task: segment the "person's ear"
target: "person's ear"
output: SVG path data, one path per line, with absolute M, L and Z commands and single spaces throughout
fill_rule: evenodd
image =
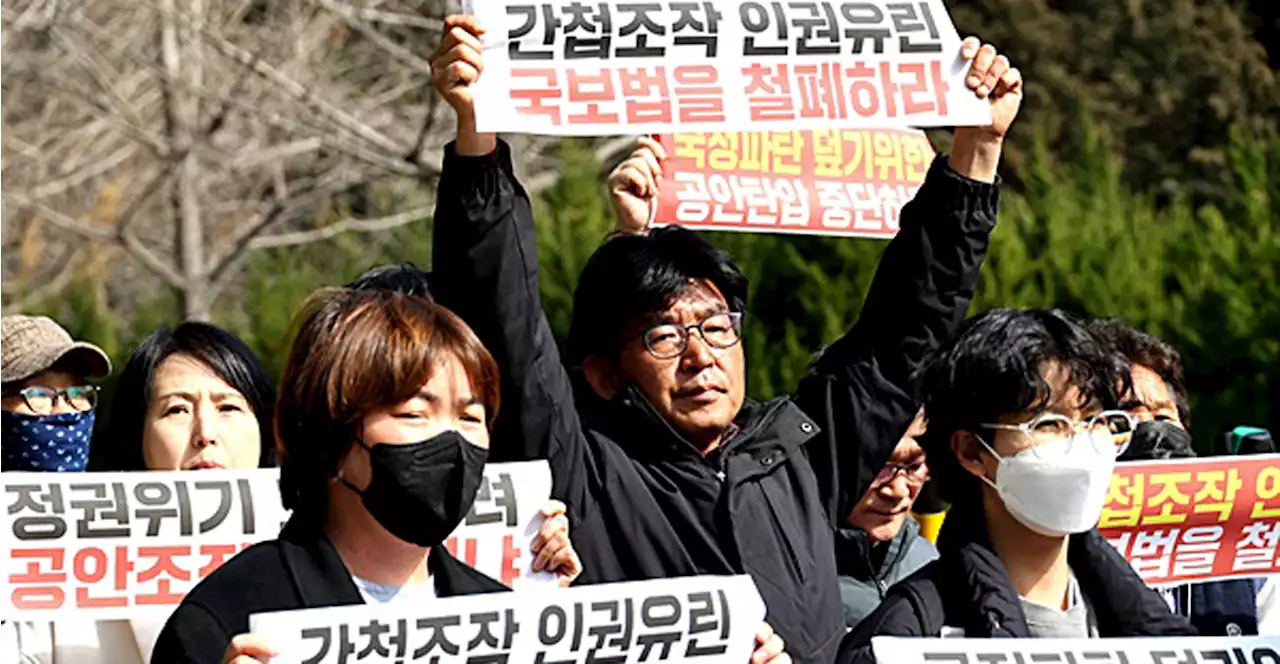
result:
M 585 360 L 583 367 L 584 376 L 595 393 L 603 399 L 610 400 L 614 398 L 621 388 L 616 369 L 606 360 L 597 356 L 592 356 Z
M 982 458 L 982 452 L 984 448 L 973 433 L 966 431 L 957 431 L 951 436 L 951 447 L 958 462 L 965 470 L 978 477 L 986 477 L 986 468 Z

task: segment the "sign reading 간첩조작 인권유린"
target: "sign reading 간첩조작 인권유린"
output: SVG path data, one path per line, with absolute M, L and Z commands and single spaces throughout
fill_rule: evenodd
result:
M 847 2 L 819 1 L 681 0 L 581 2 L 574 0 L 474 0 L 463 4 L 484 25 L 484 72 L 473 86 L 479 131 L 571 135 L 604 135 L 650 133 L 979 125 L 990 123 L 989 103 L 974 96 L 963 83 L 969 64 L 960 57 L 960 39 L 941 0 Z
M 751 579 L 745 576 L 704 576 L 597 585 L 535 593 L 495 593 L 439 599 L 426 608 L 391 605 L 360 605 L 251 615 L 250 628 L 253 633 L 271 635 L 271 646 L 279 655 L 271 660 L 280 664 L 321 664 L 345 662 L 490 662 L 496 664 L 594 662 L 683 662 L 709 664 L 740 664 L 748 661 L 755 647 L 754 636 L 765 617 L 765 608 Z

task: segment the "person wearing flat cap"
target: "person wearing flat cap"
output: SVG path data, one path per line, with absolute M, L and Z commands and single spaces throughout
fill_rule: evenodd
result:
M 108 355 L 95 345 L 75 341 L 65 329 L 48 317 L 11 315 L 0 318 L 0 423 L 3 435 L 0 450 L 3 471 L 84 472 L 94 425 L 98 390 L 87 382 L 107 377 L 112 370 Z M 141 660 L 129 620 L 100 621 L 73 619 L 56 623 L 8 619 L 0 625 L 0 662 L 38 662 L 42 664 L 141 664 Z
M 105 378 L 110 374 L 111 364 L 106 353 L 93 344 L 75 341 L 67 331 L 50 318 L 40 316 L 10 315 L 0 318 L 0 373 L 2 377 L 0 420 L 3 433 L 0 455 L 3 471 L 46 471 L 69 472 L 83 471 L 87 463 L 98 389 L 87 381 Z

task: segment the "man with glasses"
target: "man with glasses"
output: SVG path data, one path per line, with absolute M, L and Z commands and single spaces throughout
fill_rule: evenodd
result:
M 1104 344 L 1127 359 L 1131 368 L 1129 392 L 1123 396 L 1120 406 L 1139 421 L 1131 441 L 1120 460 L 1159 460 L 1196 457 L 1190 431 L 1191 415 L 1181 356 L 1173 347 L 1159 339 L 1114 319 L 1098 319 L 1088 322 L 1089 331 Z M 1174 612 L 1187 618 L 1202 636 L 1246 636 L 1258 634 L 1258 611 L 1254 596 L 1261 587 L 1260 579 L 1227 579 L 1215 581 L 1162 587 L 1158 590 Z
M 936 548 L 920 534 L 920 527 L 910 513 L 914 504 L 929 476 L 925 455 L 916 438 L 924 432 L 924 420 L 921 412 L 895 448 L 890 458 L 836 534 L 836 559 L 846 626 L 853 628 L 880 604 L 889 588 L 937 557 Z
M 522 456 L 550 460 L 556 497 L 566 502 L 585 569 L 580 582 L 606 582 L 712 574 L 750 574 L 763 597 L 769 621 L 796 662 L 829 662 L 845 630 L 833 550 L 835 525 L 869 486 L 918 410 L 911 393 L 911 375 L 926 351 L 951 334 L 966 313 L 995 222 L 997 193 L 996 172 L 1004 138 L 1021 102 L 1021 77 L 993 47 L 968 39 L 960 54 L 973 61 L 968 87 L 991 105 L 993 125 L 957 129 L 951 156 L 936 160 L 918 194 L 902 211 L 898 236 L 889 243 L 857 324 L 819 357 L 796 394 L 763 404 L 747 399 L 743 342 L 747 279 L 726 254 L 689 230 L 671 227 L 644 232 L 660 169 L 656 155 L 638 154 L 650 179 L 612 189 L 642 204 L 614 206 L 637 218 L 620 220 L 620 227 L 640 231 L 610 238 L 592 255 L 578 278 L 565 367 L 540 305 L 536 235 L 530 201 L 514 174 L 508 146 L 476 130 L 473 84 L 483 69 L 482 29 L 473 17 L 448 17 L 442 43 L 432 58 L 436 88 L 458 115 L 458 140 L 446 149 L 434 222 L 433 289 L 438 301 L 464 317 L 495 356 L 503 373 L 503 414 L 496 426 L 493 448 L 523 446 Z
M 68 332 L 49 318 L 10 314 L 0 319 L 0 346 L 3 380 L 0 414 L 3 424 L 3 471 L 84 471 L 87 462 L 97 400 L 97 388 L 86 381 L 108 377 L 110 370 L 109 358 L 101 349 L 89 343 L 74 341 Z
M 1130 382 L 1128 362 L 1092 336 L 1080 322 L 1058 311 L 991 310 L 968 321 L 923 364 L 919 386 L 929 427 L 920 440 L 944 495 L 952 505 L 938 539 L 939 558 L 890 590 L 881 606 L 848 635 L 841 650 L 840 662 L 874 662 L 870 639 L 880 635 L 925 636 L 1080 638 L 1195 634 L 1194 629 L 1151 590 L 1095 528 L 1105 501 L 1115 463 L 1131 436 L 1138 420 L 1116 407 Z

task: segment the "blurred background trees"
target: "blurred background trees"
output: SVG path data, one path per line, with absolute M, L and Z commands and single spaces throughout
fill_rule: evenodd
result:
M 410 260 L 429 266 L 432 190 L 441 147 L 452 132 L 450 112 L 435 103 L 422 65 L 436 43 L 445 5 L 439 0 L 262 0 L 5 2 L 3 10 L 3 294 L 5 311 L 46 312 L 123 360 L 135 341 L 158 325 L 205 317 L 242 335 L 277 376 L 283 363 L 291 311 L 312 288 L 344 283 L 374 263 Z M 998 45 L 1025 72 L 1027 100 L 1006 154 L 1000 219 L 974 308 L 1054 306 L 1089 316 L 1116 316 L 1167 340 L 1183 352 L 1193 396 L 1194 432 L 1202 450 L 1223 429 L 1239 424 L 1280 426 L 1280 229 L 1280 3 L 1264 0 L 946 0 L 961 34 L 978 34 Z M 762 399 L 792 389 L 814 351 L 854 321 L 884 243 L 879 241 L 723 233 L 710 237 L 733 254 L 752 282 L 747 342 L 750 393 Z M 612 224 L 602 179 L 628 142 L 514 137 L 522 179 L 535 195 L 546 311 L 558 335 L 567 331 L 576 274 Z M 950 136 L 933 131 L 935 146 L 945 152 Z

